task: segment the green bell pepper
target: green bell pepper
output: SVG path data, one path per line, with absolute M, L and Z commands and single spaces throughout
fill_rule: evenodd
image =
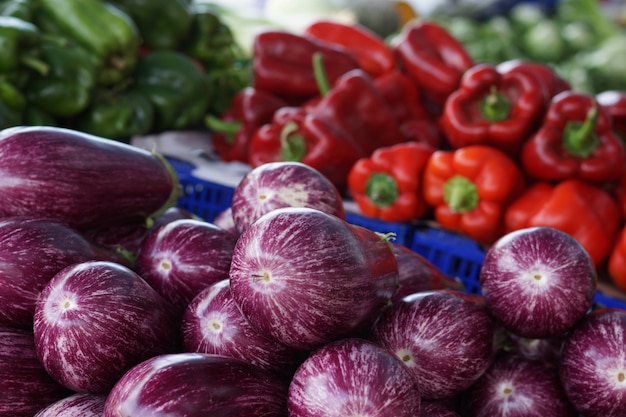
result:
M 1 129 L 22 124 L 22 119 L 26 103 L 25 99 L 19 90 L 9 82 L 4 80 L 0 82 L 0 129 Z
M 38 48 L 41 41 L 40 31 L 34 24 L 19 18 L 11 16 L 0 16 L 0 75 L 14 77 L 20 72 L 23 67 L 31 68 L 40 73 L 47 73 L 47 66 L 38 58 Z
M 42 110 L 38 108 L 31 104 L 26 106 L 23 117 L 23 124 L 31 126 L 59 126 L 59 122 L 54 117 Z
M 161 131 L 171 129 L 175 130 L 182 129 L 201 124 L 207 110 L 209 103 L 208 85 L 206 75 L 202 67 L 195 62 L 191 57 L 179 51 L 169 50 L 155 50 L 141 56 L 133 76 L 136 88 L 148 96 L 155 108 L 156 113 L 154 130 Z
M 112 4 L 118 7 L 127 13 L 133 20 L 137 26 L 141 36 L 143 45 L 150 49 L 178 49 L 185 37 L 187 36 L 190 29 L 192 20 L 190 8 L 186 0 L 110 0 Z
M 98 91 L 95 95 L 95 99 L 90 107 L 76 119 L 75 125 L 79 130 L 99 136 L 128 143 L 133 135 L 143 135 L 151 132 L 154 120 L 154 108 L 152 103 L 146 95 L 132 88 L 121 92 L 111 91 Z
M 68 118 L 75 116 L 86 108 L 90 103 L 97 79 L 98 60 L 93 55 L 82 48 L 69 42 L 46 42 L 40 46 L 43 60 L 47 63 L 49 70 L 47 75 L 33 75 L 26 85 L 24 91 L 28 101 L 53 117 Z
M 130 17 L 124 12 L 106 1 L 98 0 L 39 0 L 39 12 L 36 17 L 37 24 L 45 31 L 71 39 L 97 57 L 100 63 L 98 85 L 113 85 L 119 82 L 131 73 L 136 65 L 140 39 L 138 28 Z

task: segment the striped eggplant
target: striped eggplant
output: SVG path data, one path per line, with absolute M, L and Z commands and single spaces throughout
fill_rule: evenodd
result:
M 179 353 L 153 357 L 137 365 L 127 372 L 114 386 L 106 399 L 103 417 L 152 417 L 157 416 L 180 417 L 204 417 L 208 416 L 239 417 L 286 417 L 287 383 L 265 370 L 240 359 L 217 355 L 197 353 Z
M 35 306 L 41 291 L 58 271 L 72 264 L 93 259 L 97 256 L 88 241 L 76 231 L 60 223 L 41 219 L 21 218 L 0 218 L 0 307 L 0 324 L 28 329 L 32 329 Z
M 63 385 L 76 392 L 95 393 L 106 393 L 126 371 L 138 363 L 155 355 L 177 351 L 180 345 L 179 335 L 179 319 L 173 312 L 173 308 L 137 274 L 128 268 L 112 262 L 88 261 L 69 266 L 58 272 L 44 288 L 36 305 L 33 326 L 37 354 L 47 372 Z
M 0 417 L 31 417 L 41 409 L 55 402 L 72 394 L 72 393 L 53 379 L 46 371 L 37 358 L 33 334 L 28 331 L 0 325 Z
M 76 393 L 60 400 L 39 411 L 34 417 L 101 417 L 103 413 L 104 405 L 106 398 L 106 394 L 98 394 Z
M 179 187 L 176 174 L 162 156 L 131 145 L 69 129 L 43 126 L 19 126 L 0 130 L 0 193 L 3 197 L 0 201 L 0 217 L 14 216 L 43 217 L 59 221 L 80 229 L 90 227 L 114 225 L 148 217 L 174 205 L 179 194 Z

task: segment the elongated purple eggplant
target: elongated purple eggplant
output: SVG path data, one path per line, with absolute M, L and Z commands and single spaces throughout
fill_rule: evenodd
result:
M 133 271 L 119 264 L 101 261 L 89 261 L 69 266 L 58 272 L 44 288 L 36 306 L 34 320 L 34 332 L 37 354 L 48 373 L 65 386 L 77 392 L 106 393 L 126 371 L 138 363 L 154 355 L 174 352 L 179 346 L 179 322 L 170 304 Z
M 180 417 L 232 416 L 259 417 L 286 417 L 286 401 L 288 385 L 267 371 L 239 359 L 217 355 L 194 353 L 180 353 L 153 357 L 137 365 L 127 372 L 114 386 L 106 399 L 103 417 L 150 417 L 157 416 Z
M 78 393 L 69 396 L 58 401 L 39 411 L 34 417 L 101 417 L 103 413 L 106 396 L 105 394 L 96 394 Z
M 394 253 L 388 241 L 376 233 L 362 227 L 351 225 L 338 217 L 315 209 L 287 207 L 271 211 L 261 217 L 242 233 L 235 246 L 229 277 L 233 297 L 249 321 L 263 334 L 296 349 L 310 350 L 342 337 L 356 334 L 371 323 L 389 303 L 398 286 L 398 269 Z
M 28 331 L 4 326 L 0 326 L 0 417 L 31 417 L 41 409 L 73 393 L 54 380 L 46 371 L 37 358 L 33 334 Z
M 191 302 L 185 312 L 181 325 L 185 350 L 191 352 L 208 353 L 234 357 L 241 359 L 281 375 L 291 378 L 292 374 L 308 352 L 301 352 L 279 343 L 259 333 L 244 316 L 233 299 L 230 289 L 229 280 L 225 279 L 214 284 L 200 292 Z
M 57 272 L 68 265 L 97 258 L 88 241 L 76 231 L 58 222 L 37 219 L 15 218 L 0 219 L 0 307 L 0 324 L 32 330 L 34 310 L 41 291 Z
M 55 127 L 36 126 L 24 127 L 20 126 L 0 130 L 0 195 L 0 217 L 15 216 L 43 217 L 62 222 L 78 228 L 114 225 L 148 217 L 174 205 L 179 194 L 179 187 L 176 174 L 161 156 L 128 144 L 94 136 L 73 130 Z
M 211 223 L 202 220 L 180 219 L 160 226 L 148 233 L 139 248 L 134 269 L 160 294 L 174 305 L 182 315 L 189 302 L 201 291 L 212 284 L 228 277 L 229 270 L 236 239 L 232 234 Z

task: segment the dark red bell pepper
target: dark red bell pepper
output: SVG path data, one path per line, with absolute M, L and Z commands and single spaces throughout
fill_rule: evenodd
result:
M 626 141 L 626 90 L 608 90 L 600 93 L 596 95 L 596 101 L 605 108 L 606 112 L 610 115 L 612 121 L 613 129 L 621 137 L 623 141 Z
M 281 161 L 298 161 L 315 168 L 323 174 L 341 191 L 345 190 L 348 172 L 354 163 L 365 155 L 347 133 L 338 126 L 305 110 L 305 108 L 292 106 L 279 109 L 275 112 L 272 123 L 263 126 L 257 130 L 250 142 L 249 155 L 249 163 L 253 168 L 265 163 Z
M 358 62 L 360 68 L 374 78 L 396 69 L 396 57 L 392 50 L 379 35 L 364 26 L 357 23 L 353 24 L 347 24 L 336 21 L 321 20 L 311 24 L 304 29 L 304 34 L 319 40 L 339 45 L 344 47 L 352 53 Z
M 452 148 L 456 149 L 469 145 L 488 145 L 499 149 L 516 158 L 521 147 L 536 126 L 542 115 L 545 104 L 545 99 L 539 82 L 534 76 L 522 71 L 511 71 L 501 72 L 492 64 L 478 64 L 466 72 L 462 77 L 459 89 L 450 95 L 445 104 L 440 125 Z
M 448 96 L 457 89 L 462 75 L 466 70 L 473 66 L 474 62 L 462 43 L 453 36 L 448 30 L 436 23 L 429 21 L 416 19 L 403 27 L 400 33 L 394 42 L 393 47 L 399 58 L 400 63 L 410 75 L 414 78 L 423 94 L 423 98 L 437 106 L 442 106 Z
M 561 92 L 572 89 L 570 83 L 559 75 L 554 68 L 549 65 L 544 63 L 519 59 L 512 59 L 498 64 L 496 68 L 499 72 L 522 71 L 530 74 L 536 77 L 540 82 L 547 103 L 556 95 Z
M 541 126 L 522 147 L 521 164 L 526 174 L 532 179 L 546 181 L 558 181 L 574 178 L 596 183 L 601 183 L 619 180 L 622 176 L 626 167 L 626 152 L 622 141 L 612 129 L 611 120 L 604 107 L 598 104 L 593 95 L 570 90 L 557 94 L 550 103 Z
M 223 161 L 233 161 L 248 162 L 248 151 L 250 139 L 259 127 L 271 122 L 275 110 L 288 105 L 285 101 L 267 92 L 251 87 L 246 87 L 238 92 L 233 98 L 229 109 L 223 114 L 219 118 L 213 115 L 208 115 L 205 119 L 205 123 L 212 133 L 211 139 L 213 147 Z
M 343 74 L 359 67 L 355 58 L 345 47 L 317 40 L 311 37 L 283 31 L 272 30 L 260 33 L 254 38 L 252 67 L 253 75 L 253 87 L 272 93 L 289 101 L 293 104 L 300 104 L 319 94 L 319 90 L 313 68 L 313 54 L 320 53 L 323 57 L 324 69 L 329 82 L 332 83 Z

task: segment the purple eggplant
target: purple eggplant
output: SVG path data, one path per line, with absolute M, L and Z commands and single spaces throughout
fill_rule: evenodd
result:
M 144 219 L 174 205 L 180 192 L 176 174 L 161 156 L 131 145 L 65 128 L 39 126 L 21 127 L 6 128 L 0 132 L 0 195 L 0 217 L 16 216 L 43 217 L 58 221 L 80 229 L 91 227 L 110 226 Z
M 357 338 L 346 338 L 326 345 L 311 354 L 296 371 L 289 387 L 287 406 L 290 417 L 334 417 L 357 416 L 397 417 L 411 417 L 420 416 L 420 393 L 417 382 L 410 370 L 392 353 L 369 341 Z
M 465 390 L 481 376 L 489 366 L 495 354 L 496 344 L 496 324 L 490 316 L 480 296 L 449 290 L 432 290 L 434 291 L 416 293 L 395 304 L 383 313 L 372 329 L 371 339 L 396 354 L 414 373 L 419 381 L 422 398 L 429 400 L 438 400 L 458 394 Z
M 238 237 L 239 233 L 236 228 L 232 212 L 232 206 L 230 206 L 217 214 L 213 220 L 213 224 L 221 228 L 230 232 L 235 236 Z
M 227 279 L 236 239 L 231 233 L 203 220 L 181 219 L 157 227 L 144 238 L 139 248 L 135 263 L 135 270 L 161 295 L 177 307 L 178 311 L 182 314 L 189 303 L 203 289 L 220 280 Z
M 58 401 L 39 411 L 34 417 L 101 417 L 103 413 L 106 396 L 105 394 L 98 394 L 78 393 L 69 396 Z
M 358 226 L 351 225 L 338 217 L 315 209 L 289 207 L 274 210 L 262 216 L 241 234 L 235 246 L 229 276 L 233 297 L 248 320 L 263 334 L 296 349 L 311 350 L 336 339 L 357 333 L 372 322 L 389 302 L 398 285 L 398 269 L 394 254 L 387 240 L 376 233 Z
M 115 385 L 109 394 L 105 403 L 103 417 L 152 417 L 157 416 L 180 417 L 204 417 L 209 416 L 232 417 L 286 417 L 287 384 L 269 372 L 239 359 L 217 355 L 194 353 L 179 353 L 154 357 L 137 365 L 127 372 Z
M 580 413 L 587 417 L 626 417 L 626 310 L 603 308 L 592 312 L 570 332 L 565 337 L 559 365 L 561 382 L 568 397 Z
M 556 368 L 547 366 L 541 362 L 527 359 L 505 353 L 501 353 L 479 380 L 463 393 L 462 410 L 462 416 L 467 417 L 498 416 L 517 417 L 576 417 L 578 414 L 567 398 L 560 383 Z
M 487 306 L 495 318 L 510 332 L 526 338 L 550 338 L 562 335 L 580 320 L 592 306 L 597 284 L 597 272 L 589 255 L 582 245 L 572 236 L 562 231 L 549 227 L 531 227 L 511 232 L 501 238 L 488 249 L 479 276 L 480 286 Z
M 186 350 L 190 352 L 209 353 L 235 357 L 289 378 L 304 358 L 306 352 L 301 352 L 279 343 L 259 333 L 242 314 L 234 300 L 230 291 L 229 280 L 225 279 L 216 283 L 205 289 L 192 300 L 185 312 L 182 322 L 183 343 Z
M 280 161 L 261 165 L 248 172 L 235 188 L 231 205 L 234 222 L 236 229 L 240 233 L 249 227 L 253 222 L 264 214 L 274 209 L 288 207 L 305 207 L 317 209 L 326 213 L 345 219 L 345 214 L 342 197 L 336 187 L 322 174 L 314 168 L 299 162 Z
M 45 371 L 36 354 L 33 332 L 0 325 L 0 417 L 32 417 L 35 413 L 53 403 L 72 394 L 72 392 L 57 382 Z
M 32 330 L 34 310 L 41 291 L 57 272 L 65 267 L 78 262 L 96 259 L 97 256 L 89 242 L 79 233 L 65 225 L 53 221 L 25 218 L 0 218 L 0 306 L 0 324 Z
M 421 410 L 420 417 L 461 417 L 458 413 L 441 402 L 431 401 L 421 401 Z
M 138 363 L 154 355 L 173 352 L 179 345 L 179 322 L 170 304 L 165 300 L 138 275 L 128 268 L 115 263 L 100 261 L 88 261 L 66 267 L 54 276 L 43 290 L 36 306 L 34 318 L 34 331 L 37 354 L 48 373 L 66 387 L 76 392 L 93 393 L 107 392 L 126 371 Z

